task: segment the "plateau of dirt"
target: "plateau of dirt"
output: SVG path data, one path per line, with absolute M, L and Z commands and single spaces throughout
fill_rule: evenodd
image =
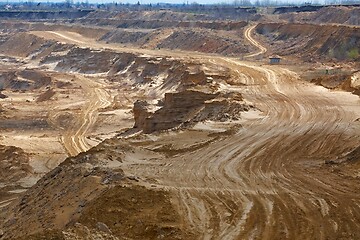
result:
M 229 9 L 220 15 L 216 9 L 193 13 L 168 10 L 121 12 L 92 11 L 83 15 L 41 16 L 24 14 L 17 17 L 7 16 L 1 21 L 0 32 L 0 239 L 360 239 L 360 117 L 359 32 L 352 16 L 338 21 L 325 18 L 325 13 L 331 14 L 334 7 L 319 8 L 247 9 Z M 277 55 L 281 59 L 280 64 L 268 64 L 268 57 Z M 357 7 L 338 7 L 341 11 L 357 11 Z M 291 16 L 309 16 L 304 20 L 290 20 Z

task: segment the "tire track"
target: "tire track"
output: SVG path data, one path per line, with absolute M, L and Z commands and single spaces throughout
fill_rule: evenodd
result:
M 333 93 L 318 87 L 298 81 L 295 73 L 277 66 L 263 66 L 248 62 L 240 62 L 230 58 L 214 57 L 193 54 L 192 57 L 204 61 L 213 61 L 245 75 L 244 98 L 254 103 L 263 113 L 264 117 L 244 123 L 244 127 L 235 134 L 196 151 L 181 154 L 165 159 L 162 165 L 158 161 L 156 165 L 151 161 L 140 164 L 129 164 L 123 169 L 132 174 L 150 179 L 154 178 L 159 180 L 159 187 L 172 192 L 180 201 L 180 211 L 192 229 L 199 234 L 199 239 L 360 239 L 360 183 L 358 179 L 349 179 L 330 171 L 324 167 L 324 160 L 335 158 L 355 146 L 360 140 L 360 128 L 350 127 L 355 117 L 354 112 L 348 109 L 348 104 L 360 111 L 357 98 L 341 93 Z M 250 36 L 255 25 L 245 30 L 245 35 L 260 51 L 247 57 L 264 54 L 267 50 Z M 187 57 L 185 53 L 176 53 L 176 57 Z M 173 54 L 163 50 L 161 54 Z
M 86 136 L 89 131 L 96 121 L 97 117 L 97 113 L 99 109 L 105 108 L 111 105 L 112 101 L 111 96 L 104 90 L 104 86 L 89 79 L 80 75 L 76 75 L 81 82 L 84 89 L 89 100 L 88 104 L 85 106 L 79 119 L 80 121 L 80 126 L 69 130 L 63 135 L 61 140 L 66 150 L 70 156 L 74 156 L 82 152 L 89 150 L 93 145 L 87 140 Z
M 252 35 L 252 32 L 256 27 L 258 25 L 254 25 L 249 27 L 244 31 L 244 37 L 253 45 L 259 49 L 259 51 L 245 56 L 245 58 L 249 58 L 257 56 L 263 54 L 267 52 L 267 49 L 260 44 L 254 39 L 253 39 L 251 35 Z

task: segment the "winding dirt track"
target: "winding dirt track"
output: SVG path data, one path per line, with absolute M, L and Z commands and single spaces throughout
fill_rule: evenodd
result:
M 245 58 L 248 58 L 257 56 L 263 54 L 267 52 L 267 49 L 259 43 L 254 39 L 253 39 L 251 35 L 252 35 L 253 30 L 255 29 L 257 25 L 253 25 L 245 29 L 244 33 L 244 37 L 253 45 L 259 49 L 259 51 L 245 56 Z
M 253 102 L 263 113 L 264 117 L 246 122 L 236 134 L 223 139 L 199 150 L 178 155 L 160 162 L 152 160 L 137 164 L 129 165 L 126 171 L 139 176 L 158 179 L 162 188 L 171 191 L 178 197 L 180 212 L 186 217 L 189 227 L 198 233 L 200 239 L 360 239 L 360 185 L 358 179 L 343 177 L 331 171 L 323 164 L 325 160 L 333 159 L 353 149 L 360 140 L 360 127 L 353 122 L 359 117 L 360 110 L 358 97 L 354 96 L 349 93 L 333 92 L 298 80 L 296 74 L 278 66 L 262 66 L 257 63 L 243 62 L 228 58 L 210 57 L 205 61 L 215 61 L 219 64 L 229 67 L 246 75 L 246 86 L 241 88 L 245 99 Z M 247 38 L 257 47 L 262 46 L 252 38 Z
M 97 110 L 108 107 L 111 103 L 111 97 L 101 84 L 95 82 L 87 78 L 80 75 L 77 75 L 82 84 L 83 89 L 84 89 L 89 100 L 88 104 L 85 106 L 79 119 L 81 124 L 75 126 L 66 132 L 62 137 L 62 142 L 65 148 L 70 156 L 74 156 L 82 152 L 89 150 L 93 145 L 88 142 L 86 138 L 86 135 L 91 127 L 93 126 L 96 121 L 97 117 Z

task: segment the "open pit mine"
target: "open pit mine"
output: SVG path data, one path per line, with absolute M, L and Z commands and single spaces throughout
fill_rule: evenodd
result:
M 0 10 L 0 239 L 36 240 L 41 239 L 67 240 L 80 239 L 140 239 L 230 240 L 235 239 L 321 239 L 360 239 L 360 6 L 321 6 L 246 8 L 230 6 L 201 8 L 197 5 L 164 8 L 120 5 L 111 9 L 71 10 Z

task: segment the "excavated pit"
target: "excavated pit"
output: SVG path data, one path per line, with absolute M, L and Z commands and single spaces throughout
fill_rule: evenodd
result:
M 84 17 L 67 21 L 55 20 L 50 23 L 1 20 L 0 49 L 0 229 L 0 239 L 253 239 L 359 239 L 359 233 L 359 169 L 360 113 L 358 96 L 359 84 L 358 58 L 341 57 L 357 46 L 357 27 L 288 23 L 261 23 L 256 26 L 249 23 L 217 19 L 286 19 L 287 13 L 281 13 L 277 16 L 262 15 L 252 8 L 229 8 L 222 14 L 210 7 L 207 14 L 167 11 L 91 12 Z M 280 65 L 268 65 L 263 58 L 274 53 L 285 57 Z M 312 21 L 318 21 L 325 8 L 311 11 Z M 350 23 L 344 18 L 341 22 Z

